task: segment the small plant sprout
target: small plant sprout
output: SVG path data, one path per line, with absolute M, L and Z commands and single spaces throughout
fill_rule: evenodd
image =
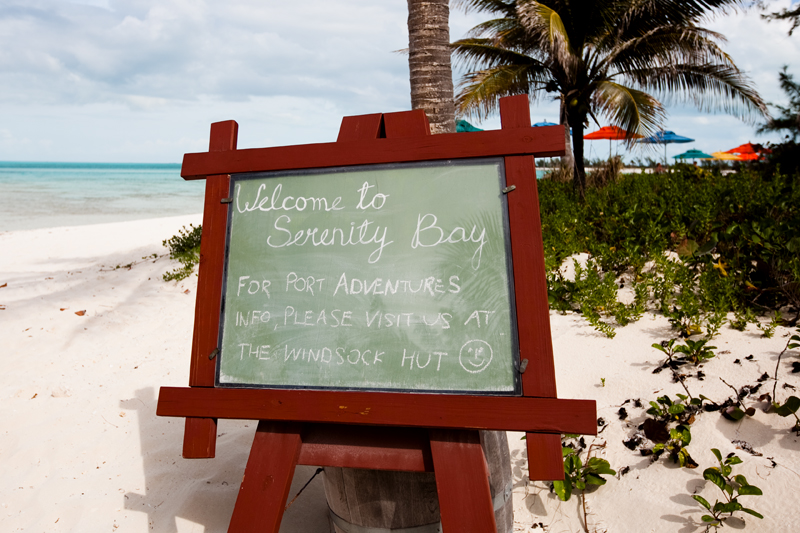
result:
M 649 401 L 650 407 L 646 412 L 652 416 L 657 420 L 665 422 L 678 422 L 688 424 L 693 423 L 695 414 L 702 409 L 704 400 L 714 403 L 702 394 L 699 398 L 696 398 L 678 393 L 677 400 L 673 401 L 666 395 L 657 398 L 657 402 Z
M 712 312 L 705 316 L 705 320 L 704 324 L 706 331 L 705 338 L 709 340 L 718 335 L 722 326 L 727 320 L 726 313 L 720 312 Z
M 782 417 L 786 417 L 791 415 L 795 417 L 796 421 L 792 431 L 800 433 L 800 417 L 798 417 L 797 412 L 800 407 L 800 398 L 791 395 L 783 404 L 778 403 L 776 395 L 778 378 L 777 378 L 782 356 L 786 351 L 800 348 L 800 328 L 797 328 L 798 333 L 791 336 L 786 345 L 779 355 L 776 365 L 773 388 L 772 401 L 772 407 L 777 414 Z
M 699 323 L 700 318 L 699 313 L 695 312 L 687 311 L 683 309 L 673 309 L 671 312 L 665 313 L 673 329 L 677 329 L 681 337 L 688 337 L 703 332 Z
M 714 346 L 707 346 L 707 340 L 703 340 L 693 341 L 689 339 L 685 339 L 685 344 L 675 347 L 675 352 L 683 353 L 686 360 L 691 362 L 696 365 L 697 365 L 716 356 L 713 351 L 717 348 Z
M 670 366 L 671 368 L 675 363 L 673 357 L 675 352 L 674 345 L 677 339 L 671 339 L 660 342 L 662 343 L 652 343 L 652 347 L 666 354 L 667 358 L 665 362 L 662 367 Z
M 693 398 L 679 393 L 675 402 L 665 395 L 649 402 L 651 407 L 646 412 L 654 418 L 648 418 L 643 425 L 645 436 L 650 440 L 657 443 L 650 449 L 644 449 L 640 452 L 644 455 L 653 455 L 655 461 L 665 453 L 682 467 L 691 468 L 697 468 L 697 464 L 691 457 L 686 449 L 690 443 L 692 438 L 690 428 L 695 419 L 695 415 L 702 407 L 702 403 L 705 397 Z
M 744 331 L 746 328 L 748 323 L 757 323 L 757 317 L 751 308 L 745 308 L 744 310 L 740 309 L 734 309 L 734 319 L 728 322 L 733 329 L 740 331 Z
M 689 426 L 685 424 L 678 424 L 676 427 L 669 430 L 669 437 L 666 442 L 657 444 L 653 447 L 652 452 L 655 459 L 658 459 L 665 452 L 676 462 L 682 467 L 691 468 L 695 468 L 699 465 L 691 458 L 686 448 L 691 442 L 691 432 Z
M 775 311 L 771 318 L 769 322 L 765 324 L 758 323 L 757 325 L 758 329 L 762 331 L 762 336 L 766 338 L 772 338 L 777 327 L 782 321 L 781 314 L 777 311 Z
M 659 397 L 656 402 L 652 401 L 648 402 L 651 406 L 646 412 L 655 418 L 665 421 L 671 421 L 680 420 L 681 416 L 686 410 L 686 406 L 680 402 L 673 402 L 667 395 Z
M 746 415 L 751 417 L 755 415 L 755 408 L 746 406 L 742 401 L 742 399 L 746 393 L 740 394 L 738 390 L 723 379 L 719 378 L 722 382 L 734 391 L 733 399 L 726 403 L 727 407 L 723 406 L 724 407 L 721 411 L 722 416 L 727 419 L 733 421 L 739 421 Z M 728 403 L 732 401 L 732 405 Z
M 562 449 L 564 463 L 565 481 L 553 481 L 554 491 L 562 501 L 568 501 L 572 494 L 573 490 L 584 490 L 591 485 L 604 485 L 607 481 L 601 476 L 606 475 L 615 475 L 616 471 L 611 468 L 609 462 L 604 459 L 590 456 L 591 448 L 587 454 L 587 463 L 583 463 L 580 457 L 580 450 L 565 445 Z
M 553 482 L 552 489 L 562 501 L 568 501 L 574 490 L 584 491 L 588 486 L 597 486 L 604 485 L 607 481 L 601 476 L 606 475 L 616 475 L 616 471 L 610 468 L 610 464 L 607 460 L 592 456 L 593 448 L 605 448 L 606 442 L 590 445 L 586 453 L 587 460 L 585 465 L 579 456 L 586 447 L 584 438 L 577 435 L 566 434 L 562 438 L 562 451 L 565 480 Z M 581 497 L 583 510 L 584 524 L 588 524 L 588 517 L 586 509 L 586 497 L 585 493 Z
M 797 414 L 798 409 L 800 409 L 800 398 L 791 395 L 782 405 L 774 401 L 772 405 L 778 415 L 782 417 L 786 417 L 791 415 L 795 417 L 796 421 L 791 431 L 800 432 L 800 419 Z
M 743 507 L 738 500 L 740 496 L 759 496 L 763 494 L 759 488 L 749 484 L 744 475 L 732 475 L 733 466 L 743 462 L 734 453 L 728 454 L 724 461 L 719 450 L 715 448 L 711 450 L 718 462 L 719 466 L 705 469 L 702 475 L 704 479 L 710 481 L 720 489 L 724 497 L 723 501 L 716 500 L 713 506 L 705 499 L 696 493 L 692 497 L 712 514 L 702 515 L 701 520 L 707 524 L 707 532 L 710 527 L 718 528 L 722 526 L 724 521 L 732 516 L 734 512 L 741 511 L 761 519 L 764 518 L 761 514 L 751 509 Z M 733 495 L 736 490 L 736 496 Z
M 657 373 L 666 368 L 674 370 L 687 363 L 693 363 L 695 366 L 716 356 L 713 351 L 716 347 L 707 345 L 708 339 L 694 341 L 686 339 L 685 344 L 675 345 L 676 339 L 669 339 L 671 340 L 652 344 L 651 346 L 665 354 L 667 358 L 653 373 Z
M 606 378 L 605 380 L 605 378 L 600 378 L 601 380 L 601 386 L 604 387 L 605 387 Z

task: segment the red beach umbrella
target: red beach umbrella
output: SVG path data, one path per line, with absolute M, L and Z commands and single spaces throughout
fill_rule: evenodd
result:
M 742 160 L 755 160 L 763 157 L 763 154 L 770 153 L 770 150 L 765 148 L 761 145 L 757 144 L 753 144 L 748 142 L 725 152 L 740 155 Z
M 615 140 L 623 140 L 629 138 L 641 138 L 642 136 L 634 133 L 632 134 L 623 129 L 616 126 L 605 126 L 596 131 L 585 135 L 583 139 L 592 140 L 598 140 L 602 139 Z
M 605 126 L 594 132 L 585 135 L 584 140 L 594 140 L 609 139 L 609 158 L 611 154 L 611 140 L 623 140 L 631 138 L 642 138 L 642 135 L 631 133 L 617 126 Z

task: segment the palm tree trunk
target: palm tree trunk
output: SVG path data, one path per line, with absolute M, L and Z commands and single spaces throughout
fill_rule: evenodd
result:
M 564 101 L 564 97 L 562 94 L 561 99 L 559 123 L 564 126 L 565 132 L 565 153 L 562 157 L 562 161 L 565 167 L 574 169 L 574 157 L 572 149 L 570 130 L 570 126 Z
M 582 201 L 585 196 L 585 190 L 586 178 L 584 162 L 584 150 L 583 127 L 585 117 L 572 117 L 568 111 L 566 104 L 567 95 L 561 94 L 560 121 L 564 126 L 566 139 L 565 146 L 566 151 L 563 160 L 566 165 L 573 167 L 573 188 Z M 572 148 L 570 141 L 570 130 L 572 130 Z
M 584 155 L 583 120 L 581 119 L 578 124 L 572 125 L 573 137 L 574 160 L 573 185 L 574 189 L 582 201 L 585 197 L 586 181 L 586 174 L 584 162 Z
M 408 0 L 409 59 L 412 109 L 423 109 L 427 114 L 433 134 L 455 132 L 455 111 L 451 64 L 449 33 L 449 0 Z

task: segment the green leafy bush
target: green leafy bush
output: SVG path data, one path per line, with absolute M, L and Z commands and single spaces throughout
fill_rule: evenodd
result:
M 169 249 L 170 259 L 178 261 L 182 266 L 170 272 L 163 274 L 163 281 L 179 281 L 188 277 L 193 272 L 195 265 L 199 264 L 202 226 L 195 226 L 190 224 L 188 228 L 185 226 L 180 230 L 178 234 L 162 242 L 163 245 Z
M 611 317 L 621 326 L 626 322 L 625 309 L 616 305 L 618 298 L 612 287 L 624 281 L 637 297 L 631 319 L 646 308 L 662 311 L 684 338 L 704 331 L 708 339 L 718 333 L 729 312 L 735 314 L 730 326 L 741 329 L 758 322 L 758 314 L 790 307 L 800 316 L 800 179 L 777 172 L 760 174 L 748 169 L 725 175 L 688 165 L 678 165 L 668 174 L 624 174 L 600 187 L 589 188 L 582 203 L 574 194 L 570 185 L 553 180 L 539 181 L 544 246 L 551 308 L 580 311 L 595 327 L 612 328 Z M 566 259 L 581 252 L 590 255 L 585 270 L 572 281 L 566 280 L 557 271 Z M 762 331 L 769 334 L 769 326 L 762 326 Z

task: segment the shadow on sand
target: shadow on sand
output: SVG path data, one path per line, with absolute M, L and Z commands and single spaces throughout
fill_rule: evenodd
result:
M 144 482 L 144 491 L 128 492 L 124 495 L 125 510 L 147 513 L 150 530 L 167 533 L 192 530 L 182 522 L 189 522 L 203 526 L 206 532 L 220 532 L 227 531 L 257 424 L 252 421 L 220 421 L 215 459 L 182 459 L 183 419 L 156 417 L 156 391 L 149 387 L 137 391 L 134 398 L 120 401 L 120 408 L 137 411 Z M 280 532 L 326 532 L 330 530 L 322 477 L 317 475 L 284 516 Z M 297 466 L 289 496 L 289 502 L 313 475 L 317 468 L 310 466 Z

